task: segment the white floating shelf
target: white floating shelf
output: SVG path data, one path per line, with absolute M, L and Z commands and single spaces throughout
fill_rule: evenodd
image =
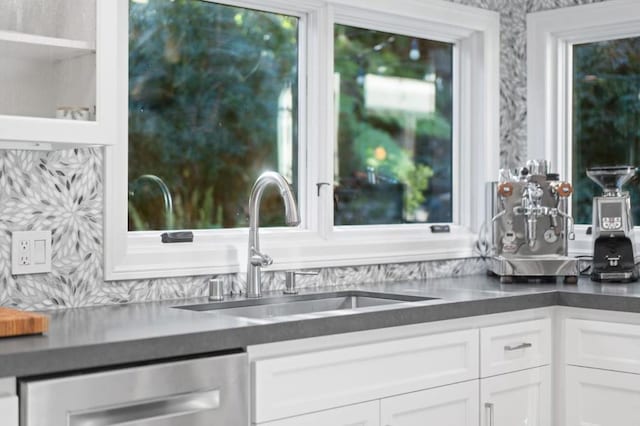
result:
M 95 46 L 85 41 L 73 40 L 28 34 L 10 31 L 0 31 L 0 58 L 9 57 L 23 59 L 51 61 L 67 59 L 95 52 Z

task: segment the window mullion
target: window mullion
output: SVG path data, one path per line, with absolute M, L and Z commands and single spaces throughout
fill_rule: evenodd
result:
M 307 161 L 309 181 L 306 187 L 308 204 L 310 208 L 310 216 L 313 221 L 314 230 L 324 239 L 329 237 L 333 229 L 333 176 L 334 128 L 333 105 L 333 56 L 332 9 L 331 5 L 326 5 L 309 15 L 307 23 L 307 65 L 306 79 L 307 83 L 307 98 L 306 102 L 307 114 Z

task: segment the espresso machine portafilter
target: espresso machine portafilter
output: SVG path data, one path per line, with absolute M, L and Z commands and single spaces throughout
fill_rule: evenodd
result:
M 501 282 L 508 283 L 522 279 L 549 280 L 563 277 L 566 282 L 577 282 L 578 271 L 576 259 L 568 257 L 568 239 L 573 239 L 573 219 L 566 213 L 567 201 L 573 190 L 572 185 L 568 182 L 560 180 L 558 174 L 548 172 L 548 162 L 544 160 L 532 160 L 513 172 L 509 170 L 500 170 L 500 181 L 489 183 L 488 198 L 492 254 L 487 260 L 489 272 L 500 277 Z
M 593 167 L 587 170 L 586 175 L 603 189 L 603 195 L 593 198 L 593 224 L 592 228 L 593 240 L 593 257 L 591 279 L 595 281 L 614 282 L 629 282 L 638 280 L 638 273 L 635 257 L 635 245 L 633 235 L 633 226 L 629 193 L 622 190 L 622 186 L 636 174 L 636 168 L 629 166 L 611 166 L 609 167 Z

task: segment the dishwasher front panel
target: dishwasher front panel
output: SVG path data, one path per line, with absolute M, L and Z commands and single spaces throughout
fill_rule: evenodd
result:
M 246 354 L 227 355 L 143 366 L 42 380 L 24 380 L 20 382 L 20 426 L 247 426 L 249 417 L 248 394 L 248 360 Z

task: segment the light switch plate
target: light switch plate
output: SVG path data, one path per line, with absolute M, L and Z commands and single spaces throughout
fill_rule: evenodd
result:
M 41 273 L 51 272 L 51 260 L 52 256 L 51 249 L 51 231 L 14 231 L 12 234 L 12 246 L 11 250 L 12 270 L 13 275 Z

